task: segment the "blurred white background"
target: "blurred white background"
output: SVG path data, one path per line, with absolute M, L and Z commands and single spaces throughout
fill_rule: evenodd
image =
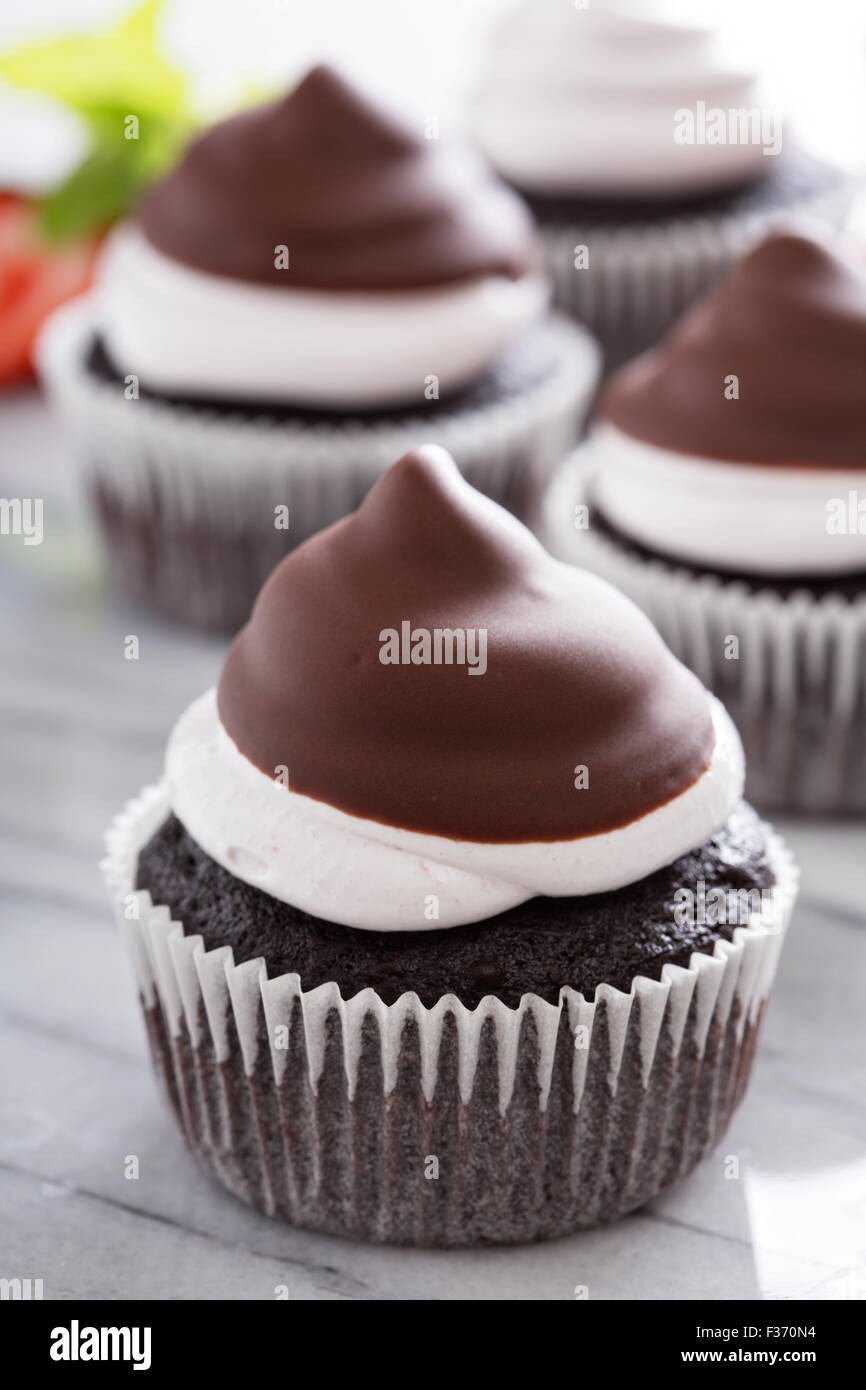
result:
M 297 77 L 311 62 L 327 56 L 420 114 L 438 114 L 445 132 L 459 125 L 488 26 L 510 0 L 312 0 L 168 0 L 164 28 L 167 50 L 193 75 L 203 111 L 217 113 L 250 83 L 274 88 Z M 866 165 L 866 9 L 861 0 L 693 0 L 667 0 L 689 16 L 712 14 L 759 56 L 781 108 L 807 144 L 850 165 Z M 129 8 L 129 0 L 4 0 L 0 7 L 0 48 L 41 36 L 100 27 Z M 13 99 L 8 88 L 0 92 L 0 186 L 9 181 L 8 171 L 42 158 L 29 125 L 32 149 L 22 149 L 13 120 Z M 632 4 L 650 7 L 654 0 L 632 0 Z

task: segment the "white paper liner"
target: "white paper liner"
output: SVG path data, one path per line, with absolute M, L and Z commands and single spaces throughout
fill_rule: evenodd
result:
M 89 489 L 96 501 L 117 582 L 135 596 L 172 615 L 199 625 L 234 628 L 244 622 L 262 583 L 288 549 L 357 508 L 376 479 L 409 448 L 434 441 L 451 451 L 469 482 L 525 518 L 535 511 L 549 476 L 577 439 L 598 382 L 601 353 L 586 331 L 564 318 L 551 317 L 545 328 L 555 366 L 541 381 L 491 405 L 442 412 L 428 422 L 406 410 L 387 422 L 297 423 L 141 399 L 126 400 L 121 385 L 102 381 L 88 369 L 86 357 L 96 333 L 93 300 L 88 295 L 59 310 L 44 328 L 37 351 L 40 375 L 77 442 Z M 289 530 L 274 528 L 275 506 L 289 507 Z
M 629 994 L 601 984 L 593 1002 L 566 986 L 556 1006 L 528 993 L 514 1010 L 490 995 L 470 1010 L 451 994 L 428 1010 L 412 992 L 389 1006 L 370 988 L 345 1001 L 334 983 L 305 991 L 296 973 L 269 980 L 262 959 L 235 965 L 230 947 L 209 951 L 134 885 L 138 853 L 169 812 L 167 789 L 160 783 L 129 804 L 108 830 L 104 877 L 132 957 L 156 1067 L 191 1148 L 205 1169 L 243 1200 L 295 1224 L 392 1243 L 452 1246 L 546 1238 L 611 1219 L 647 1200 L 696 1164 L 721 1137 L 748 1078 L 760 1023 L 797 890 L 798 875 L 785 845 L 767 829 L 770 856 L 777 879 L 772 906 L 708 954 L 694 953 L 688 968 L 666 965 L 659 981 L 637 977 Z M 438 1177 L 424 1176 L 431 1157 L 438 1161 Z M 276 1045 L 281 1027 L 290 1046 Z
M 613 538 L 592 529 L 574 529 L 574 506 L 586 502 L 592 467 L 589 444 L 577 450 L 558 470 L 545 498 L 539 530 L 542 541 L 556 557 L 581 565 L 613 583 L 647 613 L 672 651 L 722 700 L 740 730 L 746 756 L 748 798 L 761 808 L 824 814 L 866 812 L 866 594 L 850 602 L 841 595 L 814 596 L 801 590 L 787 596 L 719 576 L 694 574 L 666 559 L 645 559 L 616 544 Z M 739 639 L 739 658 L 726 657 L 726 639 L 732 635 Z
M 841 227 L 854 197 L 853 183 L 840 179 L 839 187 L 791 206 L 723 216 L 698 215 L 618 227 L 612 224 L 541 225 L 546 268 L 553 282 L 555 304 L 591 330 L 603 347 L 607 371 L 656 343 L 689 306 L 717 283 L 736 260 L 772 230 L 802 216 Z M 575 269 L 575 247 L 584 245 L 589 247 L 589 266 Z

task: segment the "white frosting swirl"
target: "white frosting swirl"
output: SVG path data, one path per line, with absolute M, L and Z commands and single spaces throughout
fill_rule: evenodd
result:
M 490 844 L 455 840 L 409 831 L 349 815 L 328 804 L 295 793 L 254 766 L 236 747 L 219 720 L 214 689 L 195 701 L 180 718 L 168 743 L 166 769 L 172 808 L 189 833 L 206 852 L 233 875 L 279 899 L 326 920 L 362 929 L 411 931 L 444 928 L 482 920 L 536 896 L 584 895 L 612 890 L 642 878 L 704 842 L 724 822 L 743 794 L 744 766 L 740 739 L 721 703 L 711 701 L 716 743 L 710 764 L 695 783 L 665 805 L 615 831 L 567 841 Z M 432 896 L 437 902 L 438 916 L 430 916 Z
M 866 569 L 866 534 L 851 524 L 850 494 L 866 497 L 866 471 L 729 463 L 679 454 L 633 438 L 609 424 L 598 425 L 581 453 L 591 474 L 590 496 L 617 531 L 655 551 L 683 562 L 766 576 L 834 576 Z
M 585 9 L 568 0 L 527 0 L 505 16 L 494 36 L 473 120 L 479 144 L 500 173 L 529 192 L 585 196 L 658 197 L 723 189 L 767 174 L 772 166 L 760 143 L 677 144 L 675 112 L 718 108 L 725 111 L 765 107 L 757 74 L 731 62 L 715 29 L 695 21 L 682 22 L 657 16 L 658 6 L 629 4 L 622 0 L 591 0 Z
M 549 286 L 539 273 L 528 274 L 516 280 L 494 275 L 427 290 L 371 293 L 286 289 L 250 284 L 197 271 L 159 253 L 136 228 L 126 226 L 114 233 L 102 263 L 98 297 L 98 322 L 111 357 L 121 371 L 136 374 L 146 386 L 171 394 L 273 401 L 336 408 L 423 403 L 426 379 L 434 375 L 443 394 L 477 377 L 546 307 Z

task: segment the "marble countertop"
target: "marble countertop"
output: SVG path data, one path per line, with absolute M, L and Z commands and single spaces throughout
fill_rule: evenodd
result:
M 201 1175 L 164 1108 L 151 1074 L 131 974 L 111 919 L 97 868 L 104 826 L 124 801 L 159 774 L 165 737 L 180 709 L 216 677 L 225 644 L 171 627 L 110 598 L 64 444 L 33 392 L 0 397 L 0 489 L 4 496 L 44 497 L 44 544 L 25 548 L 20 537 L 0 536 L 0 664 L 2 969 L 0 984 L 0 1276 L 43 1278 L 45 1298 L 271 1299 L 281 1283 L 295 1299 L 572 1299 L 577 1285 L 587 1285 L 590 1299 L 865 1298 L 866 1294 L 866 1078 L 862 994 L 866 973 L 866 904 L 863 825 L 785 821 L 780 826 L 802 861 L 803 883 L 749 1092 L 720 1148 L 694 1174 L 638 1213 L 612 1226 L 548 1244 L 467 1252 L 431 1252 L 380 1248 L 289 1229 L 247 1209 Z M 123 639 L 139 636 L 140 660 L 124 660 Z M 139 1179 L 124 1177 L 125 1158 L 139 1157 Z M 739 1158 L 739 1179 L 724 1176 L 728 1155 Z

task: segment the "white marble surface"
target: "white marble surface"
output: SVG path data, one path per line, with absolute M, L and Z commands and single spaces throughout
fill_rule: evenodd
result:
M 179 709 L 216 676 L 224 644 L 192 636 L 111 601 L 102 578 L 65 447 L 32 394 L 0 397 L 0 495 L 45 498 L 45 540 L 39 548 L 0 536 L 0 810 L 2 929 L 0 999 L 0 1276 L 43 1277 L 46 1298 L 270 1299 L 280 1283 L 297 1299 L 572 1299 L 576 1285 L 587 1285 L 591 1299 L 866 1298 L 866 1080 L 862 996 L 866 972 L 863 825 L 786 823 L 783 827 L 804 864 L 803 892 L 783 958 L 750 1091 L 719 1151 L 689 1178 L 641 1212 L 609 1228 L 540 1246 L 458 1253 L 390 1250 L 294 1231 L 249 1211 L 200 1174 L 163 1107 L 150 1072 L 130 973 L 112 924 L 96 867 L 104 826 L 122 802 L 159 773 L 165 736 Z M 123 660 L 123 638 L 140 636 L 140 661 Z M 124 1159 L 134 1153 L 141 1163 L 138 1181 L 124 1178 Z M 727 1155 L 739 1157 L 739 1179 L 723 1175 Z

